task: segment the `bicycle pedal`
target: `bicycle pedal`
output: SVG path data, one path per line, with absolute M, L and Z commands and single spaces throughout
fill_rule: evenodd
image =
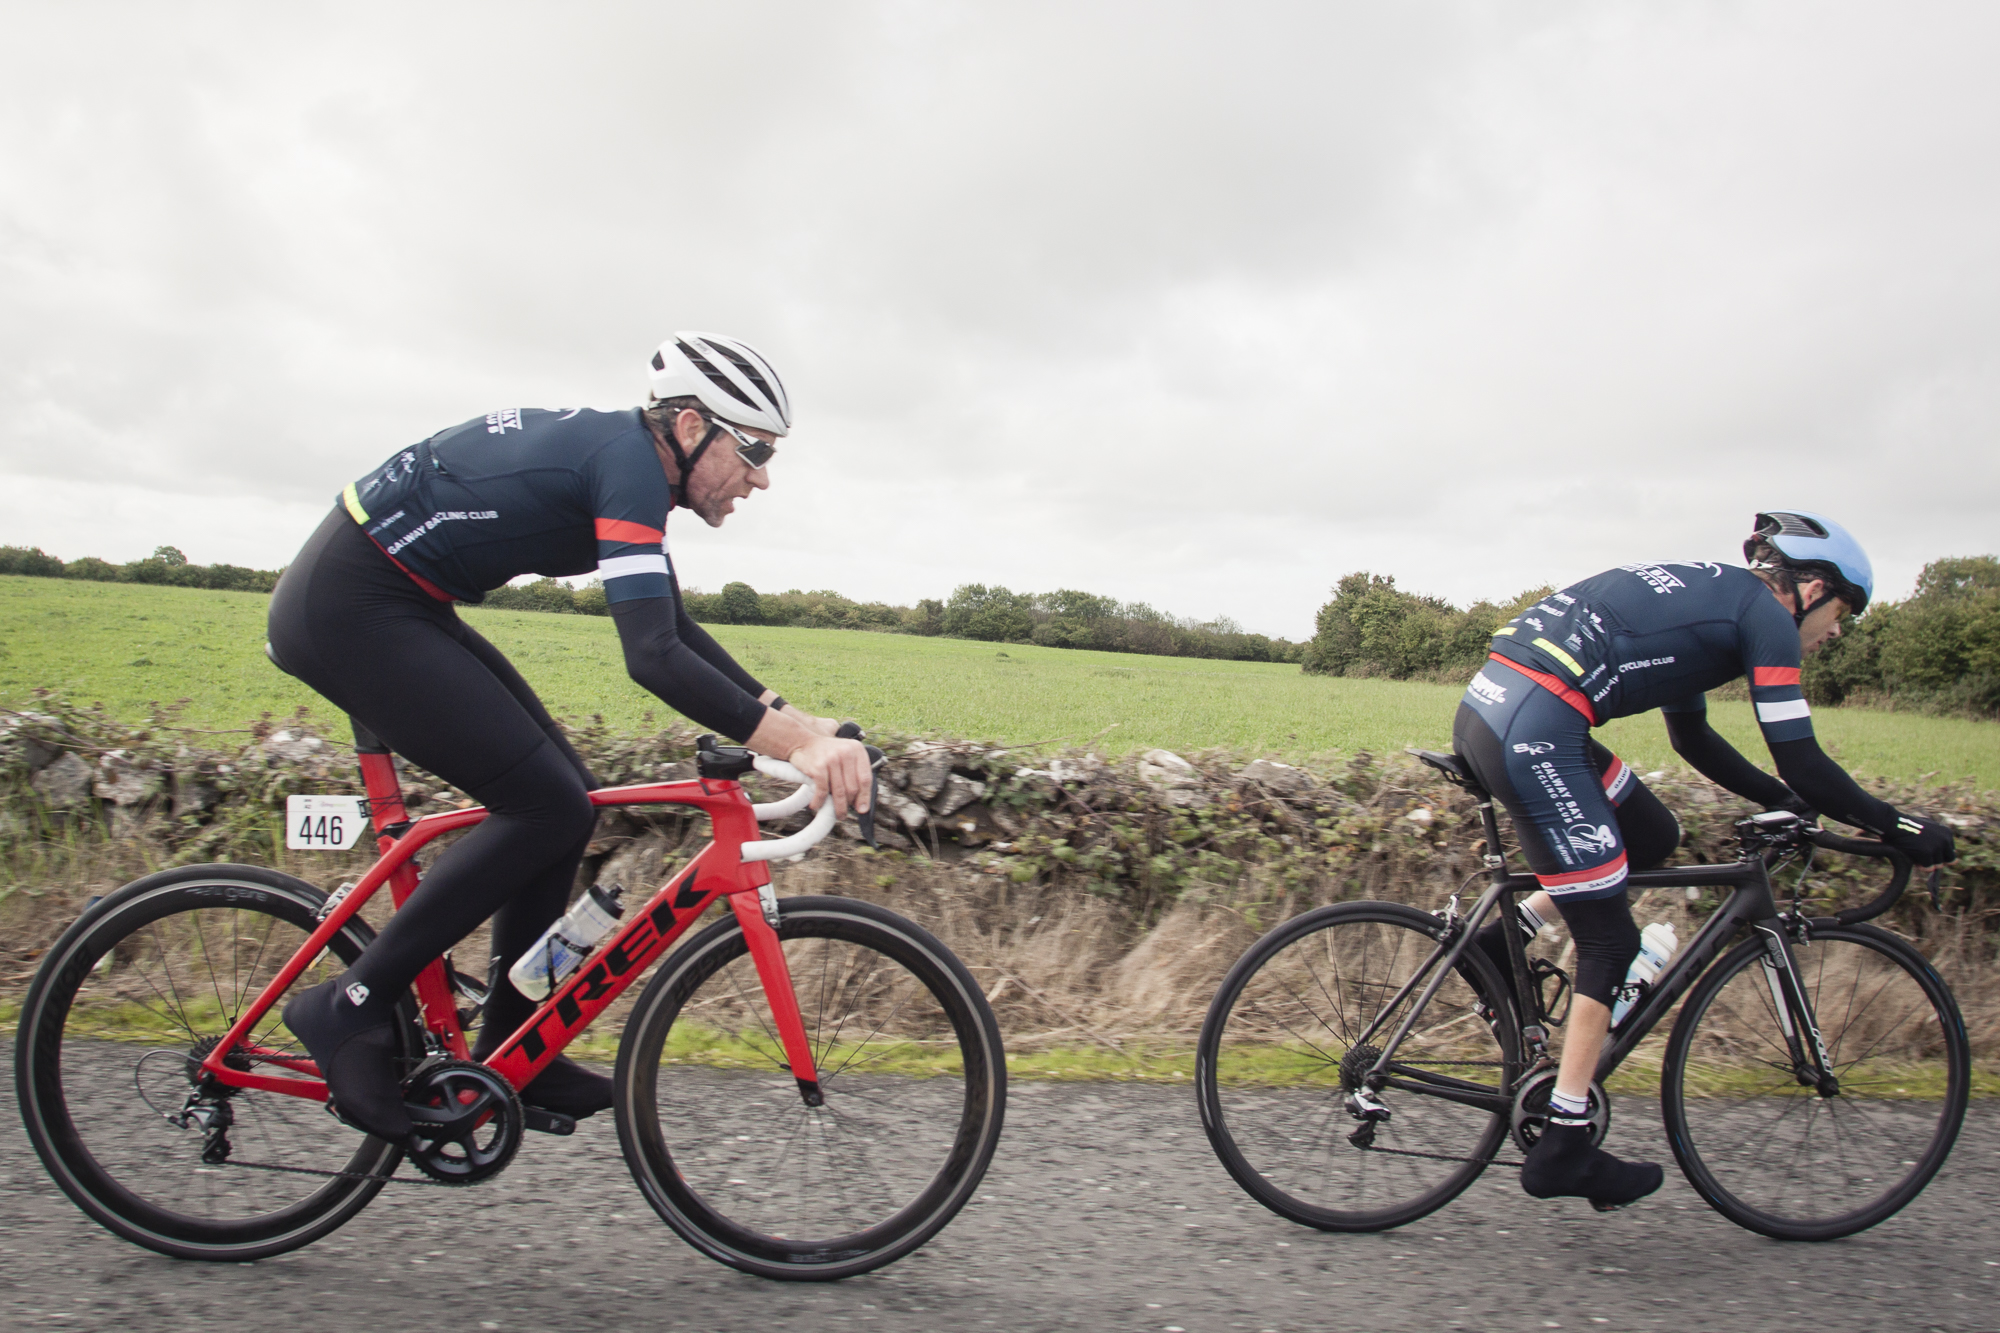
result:
M 1630 1205 L 1622 1203 L 1591 1199 L 1587 1200 L 1594 1211 L 1601 1213 L 1606 1213 L 1619 1210 Z
M 530 1106 L 523 1105 L 524 1126 L 527 1130 L 561 1136 L 571 1136 L 576 1130 L 577 1122 L 574 1118 L 558 1113 Z

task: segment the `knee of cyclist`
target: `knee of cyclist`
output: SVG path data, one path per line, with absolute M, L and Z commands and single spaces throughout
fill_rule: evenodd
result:
M 587 839 L 593 830 L 596 817 L 596 808 L 589 799 L 589 794 L 580 785 L 564 790 L 559 798 L 551 803 L 549 818 L 554 836 L 565 841 L 579 841 Z
M 1653 869 L 1663 865 L 1681 843 L 1683 831 L 1678 819 L 1669 811 L 1661 810 L 1666 818 L 1655 826 L 1636 831 L 1627 835 L 1626 846 L 1629 868 L 1635 872 Z
M 1557 904 L 1573 940 L 1576 954 L 1576 992 L 1607 1005 L 1639 951 L 1641 938 L 1623 891 L 1610 897 L 1575 901 L 1558 900 Z

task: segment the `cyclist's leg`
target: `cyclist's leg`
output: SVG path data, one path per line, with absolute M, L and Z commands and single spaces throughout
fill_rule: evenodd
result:
M 447 606 L 429 599 L 338 513 L 308 544 L 273 598 L 272 640 L 286 667 L 364 723 L 397 752 L 472 794 L 493 813 L 436 860 L 419 889 L 336 986 L 301 1013 L 308 1046 L 323 1049 L 388 1022 L 389 1008 L 424 965 L 518 895 L 527 894 L 510 933 L 533 935 L 559 915 L 594 819 L 583 768 L 521 678 Z M 394 1131 L 402 1117 L 387 1072 L 377 1067 L 370 1076 L 329 1077 L 352 1085 L 343 1100 L 350 1113 L 366 1101 L 380 1114 L 367 1127 Z
M 1525 856 L 1544 889 L 1530 903 L 1553 901 L 1571 931 L 1578 955 L 1577 977 L 1549 1125 L 1523 1171 L 1523 1187 L 1537 1196 L 1578 1195 L 1608 1203 L 1627 1203 L 1657 1189 L 1664 1175 L 1655 1164 L 1622 1162 L 1589 1144 L 1585 1115 L 1598 1052 L 1609 1029 L 1610 1001 L 1640 943 L 1624 897 L 1628 855 L 1614 798 L 1633 808 L 1633 822 L 1646 832 L 1646 854 L 1663 856 L 1664 831 L 1646 803 L 1633 804 L 1644 787 L 1621 763 L 1602 764 L 1585 718 L 1565 702 L 1495 663 L 1486 669 L 1503 694 L 1469 692 L 1454 727 L 1454 745 L 1481 781 L 1510 812 Z

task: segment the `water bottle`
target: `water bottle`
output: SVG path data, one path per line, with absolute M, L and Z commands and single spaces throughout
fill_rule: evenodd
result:
M 1651 983 L 1674 955 L 1678 946 L 1677 933 L 1669 923 L 1655 921 L 1642 931 L 1640 952 L 1631 965 L 1613 1011 L 1612 1023 L 1614 1027 L 1621 1023 L 1638 1000 L 1640 983 Z
M 535 1002 L 545 1000 L 561 982 L 577 970 L 601 940 L 612 931 L 624 913 L 619 901 L 624 891 L 621 885 L 594 886 L 558 921 L 509 969 L 508 978 L 519 992 Z

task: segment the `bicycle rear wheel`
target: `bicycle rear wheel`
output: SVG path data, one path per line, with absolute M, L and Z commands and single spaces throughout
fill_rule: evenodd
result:
M 339 1226 L 371 1200 L 401 1159 L 400 1150 L 376 1138 L 361 1138 L 329 1117 L 323 1104 L 274 1093 L 201 1086 L 197 1065 L 316 927 L 323 894 L 302 880 L 244 865 L 203 865 L 162 872 L 129 884 L 86 911 L 47 954 L 24 1002 L 16 1044 L 17 1093 L 27 1133 L 49 1174 L 84 1212 L 121 1237 L 179 1258 L 242 1261 L 277 1254 L 308 1243 Z M 367 926 L 356 920 L 293 985 L 294 992 L 339 974 L 367 943 Z M 250 1037 L 253 1048 L 276 1055 L 305 1055 L 280 1021 L 281 1000 Z M 204 1126 L 226 1120 L 226 1156 Z M 245 1069 L 267 1064 L 265 1056 L 238 1056 Z
M 1824 1096 L 1794 1065 L 1761 939 L 1746 940 L 1711 969 L 1692 990 L 1668 1042 L 1662 1077 L 1662 1111 L 1670 1142 L 1689 1182 L 1716 1210 L 1747 1229 L 1784 1240 L 1829 1240 L 1855 1233 L 1892 1216 L 1923 1189 L 1948 1156 L 1961 1124 L 1969 1092 L 1970 1053 L 1962 1019 L 1948 987 L 1924 958 L 1903 940 L 1873 926 L 1814 925 L 1808 945 L 1793 945 L 1798 968 L 1838 1081 L 1838 1093 Z
M 1392 1114 L 1369 1137 L 1345 1104 L 1423 988 L 1396 998 L 1431 958 L 1445 924 L 1435 916 L 1398 904 L 1362 901 L 1314 909 L 1274 929 L 1247 951 L 1224 980 L 1209 1009 L 1198 1047 L 1197 1087 L 1204 1127 L 1219 1159 L 1250 1196 L 1292 1221 L 1330 1231 L 1376 1231 L 1405 1224 L 1433 1212 L 1465 1189 L 1494 1157 L 1508 1133 L 1508 1113 L 1448 1099 L 1446 1092 L 1499 1098 L 1520 1071 L 1519 1032 L 1501 978 L 1483 952 L 1469 947 L 1399 1048 L 1391 1083 L 1379 1095 Z
M 733 916 L 710 927 L 668 956 L 628 1019 L 617 1062 L 616 1115 L 622 1149 L 641 1191 L 667 1224 L 698 1250 L 733 1268 L 776 1279 L 833 1280 L 868 1271 L 913 1251 L 949 1222 L 978 1186 L 998 1142 L 1004 1111 L 1006 1067 L 997 1022 L 969 971 L 929 932 L 873 904 L 828 896 L 781 899 L 778 932 L 820 1076 L 823 1105 L 806 1107 L 789 1069 L 743 933 Z

